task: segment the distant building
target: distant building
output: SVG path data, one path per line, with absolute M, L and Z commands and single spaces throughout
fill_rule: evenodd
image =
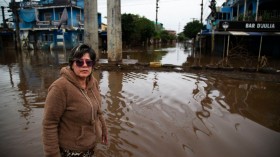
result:
M 101 26 L 101 32 L 107 32 L 107 24 L 102 23 Z
M 175 35 L 176 37 L 176 31 L 174 30 L 165 30 L 171 35 Z

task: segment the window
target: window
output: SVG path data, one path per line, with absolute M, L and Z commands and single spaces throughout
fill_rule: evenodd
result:
M 45 13 L 44 16 L 45 21 L 51 21 L 51 13 Z
M 58 12 L 58 17 L 59 15 L 58 20 L 60 20 L 62 16 L 62 12 L 60 12 L 59 14 Z
M 79 33 L 78 36 L 78 40 L 79 42 L 83 42 L 83 33 Z
M 43 34 L 42 37 L 43 37 L 42 40 L 44 42 L 52 42 L 53 40 L 53 34 Z
M 33 34 L 29 34 L 29 42 L 34 42 L 35 41 L 34 36 Z
M 80 14 L 78 13 L 77 12 L 76 19 L 79 23 L 81 21 L 80 18 Z

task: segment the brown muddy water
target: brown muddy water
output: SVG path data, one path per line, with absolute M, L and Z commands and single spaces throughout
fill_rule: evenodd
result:
M 93 74 L 100 81 L 101 94 L 103 98 L 103 107 L 109 130 L 109 146 L 98 145 L 95 156 L 102 157 L 226 157 L 280 157 L 280 81 L 270 81 L 251 79 L 239 79 L 217 74 L 213 75 L 202 71 L 198 72 L 164 72 L 148 71 L 97 71 Z M 60 63 L 66 60 L 63 52 L 26 51 L 19 53 L 9 50 L 2 50 L 0 56 L 0 157 L 38 157 L 43 156 L 43 151 L 41 139 L 41 124 L 45 99 L 49 85 L 59 76 Z M 167 48 L 165 52 L 149 51 L 145 55 L 152 60 L 156 59 L 176 64 L 181 64 L 186 61 L 191 52 L 178 48 Z M 254 77 L 254 75 L 248 73 L 248 77 Z M 128 57 L 135 57 L 131 52 Z

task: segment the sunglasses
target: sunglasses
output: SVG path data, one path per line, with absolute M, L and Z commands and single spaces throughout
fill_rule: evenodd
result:
M 86 59 L 75 59 L 77 60 L 73 60 L 75 61 L 77 66 L 80 67 L 82 67 L 84 64 L 85 62 L 88 68 L 89 67 L 93 66 L 94 62 L 94 61 Z

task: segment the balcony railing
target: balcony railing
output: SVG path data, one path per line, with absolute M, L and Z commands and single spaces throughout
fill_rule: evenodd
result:
M 258 21 L 280 21 L 280 10 L 263 10 L 259 11 L 258 17 Z
M 45 6 L 49 6 L 52 5 L 50 6 L 55 5 L 77 5 L 77 0 L 70 0 L 72 1 L 66 0 L 63 0 L 55 2 L 51 1 L 46 1 L 40 2 L 41 5 Z
M 257 21 L 280 21 L 280 10 L 260 10 L 258 14 Z M 236 16 L 232 18 L 232 21 L 255 21 L 256 19 L 256 14 L 254 13 L 248 12 L 244 18 L 244 14 L 239 14 L 238 18 L 237 16 Z
M 37 21 L 35 26 L 33 27 L 36 28 L 58 28 L 60 21 L 58 20 L 54 20 L 50 21 Z M 70 25 L 67 25 L 67 23 L 62 23 L 62 28 L 65 28 L 70 29 L 71 27 Z M 73 26 L 73 27 L 77 27 L 77 25 Z
M 52 20 L 50 21 L 37 21 L 33 28 L 39 28 L 43 29 L 41 28 L 47 29 L 45 28 L 50 29 L 57 29 L 59 25 L 60 21 L 61 20 Z M 69 25 L 65 22 L 66 23 L 62 23 L 61 28 L 71 29 L 75 28 L 76 29 L 82 29 L 84 28 L 84 24 L 83 21 L 79 21 L 78 23 L 74 23 L 73 26 Z
M 20 2 L 19 5 L 21 8 L 27 8 L 40 7 L 47 6 L 62 5 L 69 5 L 76 6 L 77 4 L 77 0 L 71 0 L 70 2 L 67 0 L 63 1 L 59 1 L 56 3 L 55 3 L 51 0 L 49 1 L 30 1 Z

